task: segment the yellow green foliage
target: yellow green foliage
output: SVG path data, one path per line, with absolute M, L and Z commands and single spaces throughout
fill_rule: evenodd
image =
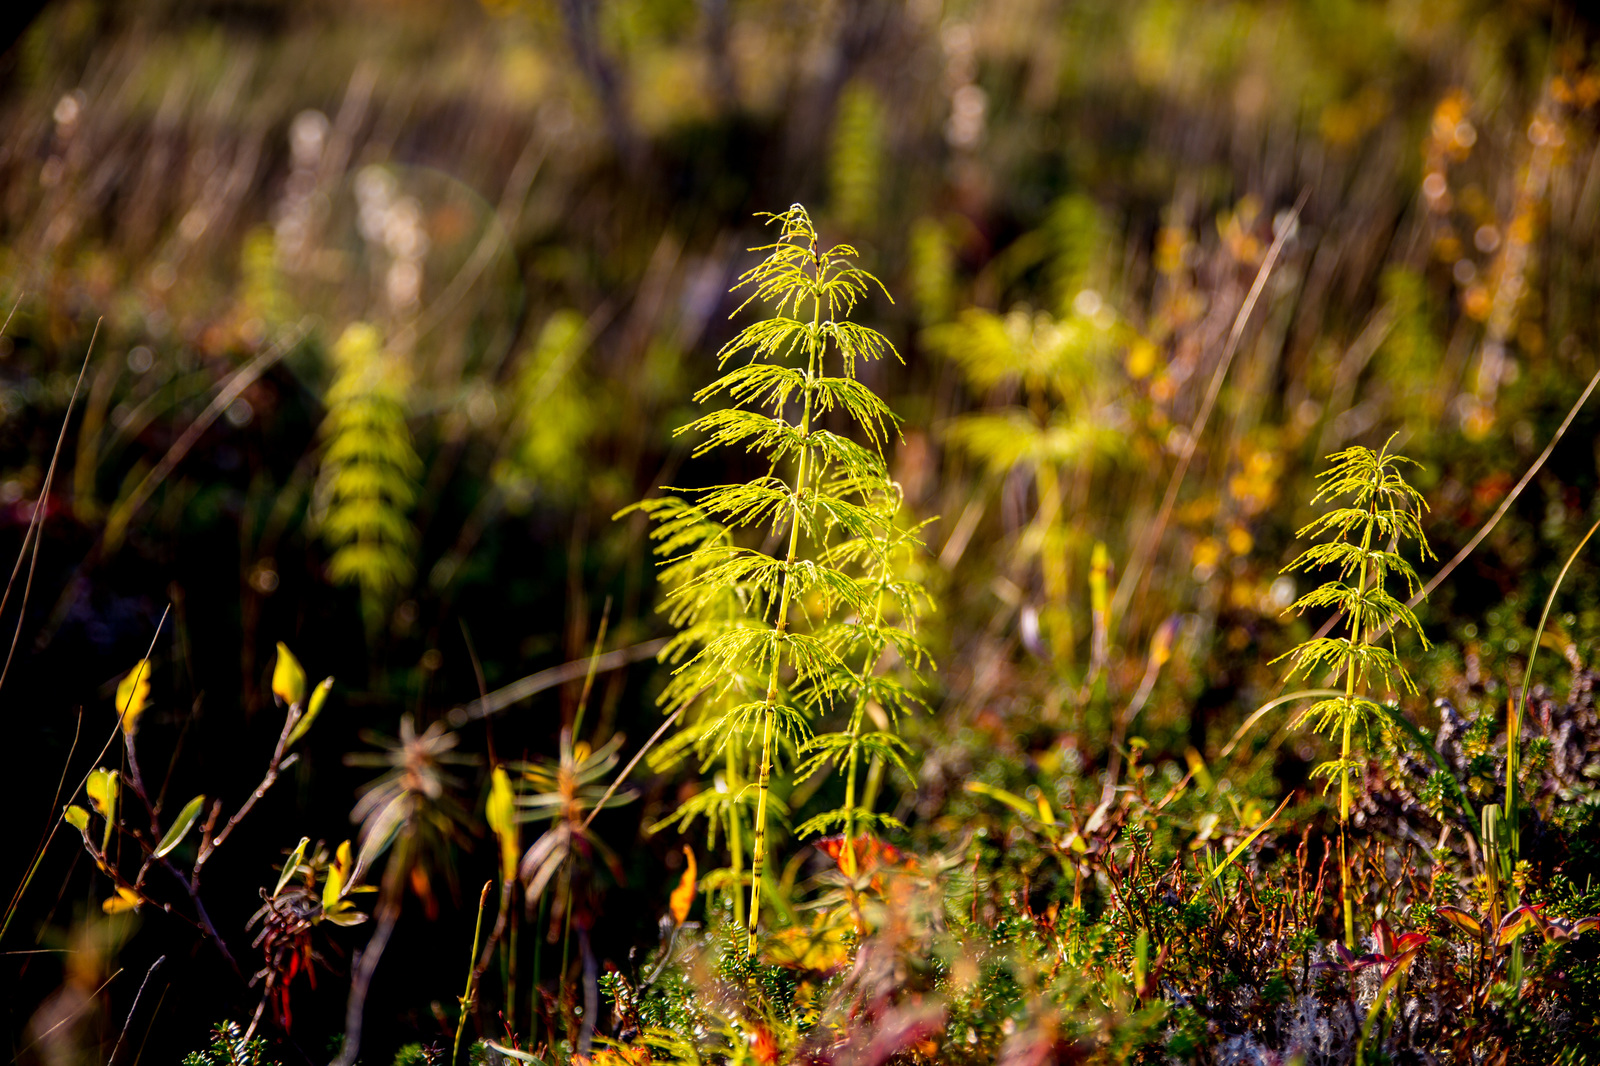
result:
M 931 217 L 921 217 L 913 223 L 910 233 L 910 273 L 914 301 L 922 325 L 931 326 L 946 320 L 951 313 L 955 300 L 955 268 L 953 243 L 948 226 Z
M 581 365 L 589 340 L 583 317 L 573 311 L 558 311 L 547 320 L 530 350 L 522 358 L 513 383 L 513 410 L 501 460 L 496 464 L 493 475 L 515 508 L 526 509 L 536 494 L 565 495 L 582 485 L 588 442 L 598 426 L 599 411 Z
M 833 133 L 829 172 L 832 210 L 839 223 L 849 230 L 869 229 L 875 221 L 882 193 L 885 126 L 883 102 L 870 83 L 856 79 L 840 95 Z
M 358 585 L 370 625 L 375 623 L 388 596 L 412 580 L 415 534 L 408 515 L 416 499 L 416 480 L 423 470 L 406 422 L 407 400 L 406 381 L 397 357 L 386 351 L 377 329 L 361 322 L 348 327 L 333 348 L 334 379 L 327 393 L 328 412 L 323 424 L 324 448 L 318 494 L 321 533 L 330 548 L 329 575 L 336 583 Z

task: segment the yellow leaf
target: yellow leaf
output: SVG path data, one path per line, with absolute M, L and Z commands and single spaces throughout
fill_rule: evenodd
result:
M 1157 628 L 1150 645 L 1150 662 L 1157 668 L 1163 666 L 1171 657 L 1173 635 L 1176 628 L 1176 619 L 1170 618 Z
M 107 848 L 115 824 L 119 790 L 119 772 L 114 770 L 97 769 L 89 775 L 86 784 L 86 791 L 92 807 L 104 818 L 106 823 L 103 838 L 102 849 Z
M 349 879 L 352 863 L 350 841 L 346 840 L 337 849 L 334 863 L 329 866 L 322 896 L 322 904 L 325 911 L 331 911 L 339 901 L 344 887 Z
M 693 850 L 686 845 L 682 847 L 686 860 L 686 867 L 678 885 L 670 895 L 670 909 L 675 922 L 680 925 L 686 920 L 696 892 L 697 865 Z
M 496 835 L 501 849 L 501 874 L 503 882 L 509 883 L 516 879 L 520 852 L 513 793 L 509 777 L 503 768 L 496 766 L 492 772 L 490 792 L 487 803 L 486 816 L 489 826 Z
M 117 788 L 116 784 L 117 770 L 95 769 L 89 776 L 86 782 L 86 793 L 95 812 L 106 818 L 112 817 L 114 812 Z
M 280 641 L 277 645 L 277 656 L 271 684 L 273 694 L 285 705 L 293 705 L 300 704 L 304 698 L 306 685 L 306 672 L 284 643 Z
M 135 892 L 119 884 L 115 889 L 115 895 L 103 901 L 102 908 L 106 914 L 115 914 L 131 910 L 136 910 L 142 903 L 141 897 Z
M 1103 542 L 1096 542 L 1093 547 L 1091 558 L 1090 585 L 1091 593 L 1091 605 L 1093 613 L 1102 617 L 1107 613 L 1109 603 L 1108 586 L 1109 558 L 1107 548 Z
M 1138 338 L 1129 348 L 1126 359 L 1126 364 L 1129 375 L 1137 380 L 1147 376 L 1156 368 L 1158 353 L 1156 346 L 1145 338 Z
M 836 970 L 850 962 L 849 936 L 855 932 L 848 907 L 840 907 L 831 912 L 818 913 L 811 927 L 794 926 L 778 931 L 769 941 L 766 954 L 768 963 L 797 969 L 827 973 Z
M 147 659 L 141 659 L 128 674 L 124 676 L 117 686 L 115 707 L 120 717 L 121 729 L 130 736 L 136 732 L 139 718 L 148 704 L 151 687 L 150 676 L 150 665 Z
M 89 819 L 89 813 L 81 807 L 74 805 L 68 805 L 64 810 L 63 817 L 66 822 L 81 832 L 86 832 Z

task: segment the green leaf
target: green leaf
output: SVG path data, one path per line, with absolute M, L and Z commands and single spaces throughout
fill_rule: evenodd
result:
M 304 714 L 293 727 L 285 744 L 285 749 L 291 747 L 309 731 L 325 704 L 335 679 L 331 676 L 324 679 L 313 691 L 310 697 L 308 706 Z
M 522 1062 L 533 1064 L 533 1066 L 546 1066 L 545 1061 L 531 1054 L 504 1046 L 493 1041 L 484 1041 L 486 1045 L 502 1056 Z
M 303 859 L 309 843 L 309 837 L 302 837 L 300 841 L 281 869 L 279 878 L 272 893 L 272 898 L 276 899 L 293 877 Z
M 987 796 L 1009 806 L 1025 818 L 1035 821 L 1041 821 L 1041 809 L 1035 804 L 1007 790 L 976 781 L 967 781 L 964 789 L 971 793 Z
M 368 823 L 368 828 L 362 842 L 355 871 L 364 872 L 391 845 L 405 824 L 407 818 L 410 798 L 408 794 L 402 793 L 391 800 L 381 812 Z
M 194 797 L 183 808 L 153 852 L 154 858 L 162 858 L 176 848 L 186 835 L 197 819 L 203 807 L 206 797 L 202 794 Z

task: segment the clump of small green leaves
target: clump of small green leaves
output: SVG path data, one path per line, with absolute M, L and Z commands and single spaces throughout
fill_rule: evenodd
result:
M 736 286 L 772 308 L 771 316 L 746 327 L 717 353 L 722 376 L 695 395 L 699 403 L 725 396 L 731 403 L 678 431 L 705 435 L 694 454 L 738 446 L 765 459 L 768 472 L 744 482 L 646 501 L 637 506 L 656 520 L 657 553 L 668 559 L 661 578 L 671 588 L 663 608 L 680 633 L 662 654 L 678 665 L 662 703 L 687 721 L 670 751 L 697 750 L 704 770 L 719 757 L 725 764 L 717 786 L 688 801 L 671 820 L 683 824 L 701 814 L 728 830 L 734 885 L 741 883 L 743 797 L 754 792 L 748 949 L 753 954 L 767 857 L 769 819 L 779 806 L 770 789 L 774 768 L 785 752 L 805 758 L 804 775 L 832 765 L 847 777 L 844 805 L 801 826 L 808 833 L 840 826 L 846 835 L 889 821 L 873 813 L 857 782 L 861 766 L 903 765 L 904 743 L 893 733 L 893 721 L 915 701 L 913 676 L 927 659 L 913 626 L 928 597 L 905 573 L 905 560 L 920 548 L 916 530 L 897 525 L 903 494 L 889 476 L 882 451 L 898 424 L 887 405 L 855 376 L 860 362 L 898 354 L 885 336 L 847 318 L 878 280 L 852 263 L 857 252 L 846 244 L 824 249 L 803 206 L 767 217 L 781 232 Z M 842 730 L 814 737 L 811 721 L 836 709 L 845 714 Z M 831 417 L 854 427 L 864 444 L 825 427 Z
M 1414 543 L 1422 557 L 1433 557 L 1420 523 L 1427 503 L 1402 475 L 1400 466 L 1413 461 L 1388 451 L 1392 438 L 1378 451 L 1357 445 L 1328 457 L 1333 465 L 1321 474 L 1312 505 L 1344 499 L 1297 532 L 1299 537 L 1321 540 L 1285 567 L 1283 571 L 1333 569 L 1336 577 L 1300 597 L 1287 610 L 1334 609 L 1345 621 L 1346 635 L 1313 637 L 1279 658 L 1290 659 L 1289 679 L 1326 672 L 1344 681 L 1344 693 L 1317 701 L 1299 718 L 1317 731 L 1340 737 L 1340 756 L 1315 768 L 1312 775 L 1340 780 L 1341 890 L 1347 947 L 1356 946 L 1343 839 L 1351 806 L 1351 782 L 1362 765 L 1352 754 L 1358 728 L 1364 737 L 1383 715 L 1382 706 L 1367 693 L 1379 679 L 1387 690 L 1397 682 L 1409 693 L 1417 691 L 1398 655 L 1394 632 L 1402 625 L 1417 633 L 1425 650 L 1429 646 L 1413 610 L 1390 593 L 1388 585 L 1396 576 L 1410 597 L 1417 594 L 1422 584 L 1411 564 L 1399 552 L 1401 544 Z
M 260 1037 L 246 1037 L 237 1024 L 231 1021 L 218 1024 L 212 1031 L 212 1041 L 207 1049 L 188 1053 L 182 1060 L 182 1066 L 274 1066 L 271 1060 L 266 1058 L 266 1040 Z

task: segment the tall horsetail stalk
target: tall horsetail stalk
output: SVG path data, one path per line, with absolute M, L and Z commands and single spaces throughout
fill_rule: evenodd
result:
M 678 430 L 706 435 L 693 454 L 739 445 L 766 458 L 769 472 L 747 481 L 648 500 L 635 506 L 655 520 L 656 553 L 668 559 L 661 578 L 669 588 L 663 608 L 679 631 L 662 656 L 678 664 L 661 700 L 667 708 L 689 712 L 677 737 L 662 748 L 670 756 L 695 749 L 703 771 L 720 761 L 726 768 L 721 787 L 695 795 L 662 824 L 685 825 L 699 815 L 728 833 L 735 893 L 743 875 L 743 795 L 754 777 L 747 950 L 755 953 L 773 810 L 784 811 L 773 791 L 773 776 L 785 751 L 806 756 L 796 779 L 832 763 L 847 773 L 845 805 L 801 825 L 801 835 L 839 824 L 847 835 L 893 821 L 864 809 L 856 788 L 862 759 L 903 766 L 904 743 L 887 731 L 863 732 L 864 715 L 893 719 L 917 698 L 883 670 L 887 646 L 913 672 L 926 660 L 911 627 L 928 600 L 918 585 L 896 573 L 897 561 L 920 546 L 916 530 L 896 525 L 903 495 L 888 474 L 882 451 L 898 421 L 881 399 L 855 377 L 858 361 L 899 355 L 885 336 L 847 317 L 879 281 L 853 264 L 855 249 L 843 244 L 823 250 L 806 209 L 796 204 L 781 214 L 762 216 L 781 231 L 761 263 L 742 274 L 734 290 L 753 289 L 739 311 L 755 300 L 772 305 L 772 316 L 745 327 L 717 353 L 722 376 L 695 395 L 698 403 L 724 395 L 733 403 Z M 850 709 L 846 730 L 813 737 L 810 722 L 839 704 Z M 857 428 L 868 447 L 821 426 L 834 411 Z M 737 543 L 741 531 L 754 529 L 781 547 L 781 556 Z M 774 472 L 792 459 L 791 478 Z M 740 354 L 744 364 L 725 369 Z
M 1336 577 L 1297 599 L 1288 609 L 1300 613 L 1309 608 L 1334 609 L 1345 620 L 1347 636 L 1311 638 L 1281 657 L 1290 659 L 1289 679 L 1326 670 L 1344 678 L 1344 694 L 1318 701 L 1301 716 L 1314 730 L 1340 736 L 1340 758 L 1318 765 L 1312 775 L 1339 779 L 1341 899 L 1346 946 L 1356 947 L 1346 842 L 1352 796 L 1351 780 L 1361 767 L 1353 757 L 1355 727 L 1366 733 L 1384 714 L 1378 702 L 1364 693 L 1369 684 L 1380 678 L 1388 688 L 1397 677 L 1406 691 L 1417 692 L 1398 656 L 1392 629 L 1401 624 L 1417 633 L 1425 650 L 1429 646 L 1414 612 L 1386 590 L 1390 575 L 1398 575 L 1412 596 L 1422 587 L 1415 570 L 1398 552 L 1401 542 L 1414 541 L 1422 557 L 1433 557 L 1419 521 L 1427 503 L 1400 473 L 1400 465 L 1413 461 L 1388 451 L 1392 436 L 1378 452 L 1359 445 L 1329 456 L 1332 467 L 1318 476 L 1319 486 L 1311 504 L 1349 497 L 1350 506 L 1334 506 L 1297 532 L 1297 537 L 1323 540 L 1300 554 L 1283 572 L 1333 567 Z M 1389 646 L 1378 643 L 1387 629 Z

